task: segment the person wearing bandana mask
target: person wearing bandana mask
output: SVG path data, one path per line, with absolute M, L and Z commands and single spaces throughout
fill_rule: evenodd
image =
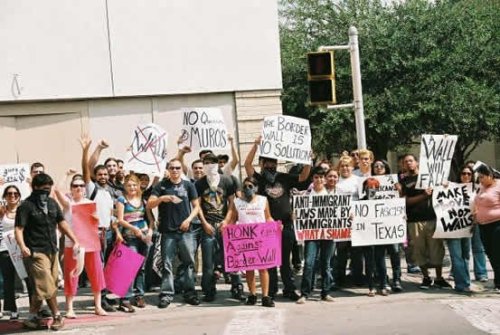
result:
M 203 271 L 201 284 L 204 295 L 203 301 L 210 302 L 215 299 L 216 287 L 215 266 L 223 260 L 222 249 L 222 237 L 218 230 L 218 226 L 224 219 L 227 213 L 229 207 L 234 200 L 234 195 L 236 190 L 236 186 L 230 177 L 219 174 L 218 157 L 210 153 L 203 157 L 204 177 L 197 181 L 195 185 L 199 198 L 201 210 L 199 216 L 201 223 L 201 243 Z M 239 275 L 231 274 L 231 292 L 234 299 L 242 299 L 243 291 L 243 286 Z
M 300 296 L 296 291 L 296 287 L 294 283 L 290 260 L 291 253 L 296 240 L 293 226 L 291 200 L 290 192 L 292 188 L 303 189 L 307 188 L 307 182 L 311 169 L 311 165 L 305 165 L 299 176 L 280 172 L 277 171 L 277 160 L 271 158 L 259 157 L 260 173 L 255 170 L 253 164 L 254 157 L 261 142 L 261 135 L 255 141 L 246 158 L 244 164 L 247 175 L 252 176 L 258 181 L 258 194 L 266 196 L 268 200 L 272 217 L 276 220 L 281 220 L 283 224 L 282 239 L 282 263 L 280 270 L 282 281 L 284 285 L 283 295 L 294 301 L 298 300 Z M 278 277 L 276 268 L 268 269 L 270 280 L 269 297 L 274 298 L 278 291 Z
M 53 184 L 53 180 L 49 175 L 42 173 L 35 176 L 32 181 L 33 193 L 19 206 L 15 220 L 15 236 L 22 253 L 30 282 L 34 291 L 31 298 L 30 311 L 30 316 L 23 324 L 30 329 L 38 329 L 42 327 L 42 320 L 36 316 L 44 299 L 46 300 L 54 318 L 50 329 L 57 330 L 62 328 L 64 324 L 63 319 L 57 305 L 57 285 L 58 265 L 57 258 L 58 254 L 56 231 L 58 227 L 74 244 L 74 248 L 78 249 L 79 245 L 75 235 L 65 220 L 61 210 L 55 200 L 49 197 Z

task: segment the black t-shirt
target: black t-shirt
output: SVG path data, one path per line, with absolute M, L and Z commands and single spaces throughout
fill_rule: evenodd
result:
M 273 183 L 270 183 L 257 172 L 255 170 L 253 177 L 257 179 L 258 183 L 258 194 L 266 196 L 269 203 L 271 215 L 275 220 L 281 220 L 285 224 L 292 224 L 292 210 L 290 194 L 290 190 L 295 187 L 302 187 L 299 183 L 299 176 L 295 175 L 278 172 Z
M 16 213 L 15 226 L 20 227 L 24 227 L 23 234 L 25 245 L 33 252 L 41 252 L 47 254 L 52 254 L 57 252 L 57 236 L 56 232 L 58 223 L 64 220 L 62 212 L 55 200 L 49 197 L 47 205 L 48 213 L 47 215 L 32 201 L 32 195 L 24 201 L 19 206 Z
M 216 191 L 210 189 L 206 176 L 196 182 L 195 184 L 197 192 L 200 198 L 200 205 L 205 218 L 209 224 L 213 225 L 222 221 L 226 217 L 228 206 L 228 198 L 236 192 L 233 180 L 229 177 L 221 175 Z
M 158 197 L 165 195 L 175 195 L 183 201 L 177 204 L 170 202 L 161 202 L 158 207 L 159 219 L 159 232 L 164 233 L 178 231 L 179 227 L 182 223 L 191 213 L 191 201 L 198 198 L 195 186 L 190 181 L 182 180 L 177 184 L 172 183 L 169 179 L 163 179 L 161 182 L 154 186 L 151 195 Z
M 429 197 L 424 200 L 412 206 L 406 206 L 407 218 L 408 222 L 425 221 L 432 220 L 436 219 L 435 213 L 432 204 L 432 197 Z M 412 176 L 404 176 L 400 181 L 402 187 L 403 195 L 409 197 L 418 196 L 416 195 L 424 194 L 426 190 L 415 189 L 417 181 L 418 175 Z

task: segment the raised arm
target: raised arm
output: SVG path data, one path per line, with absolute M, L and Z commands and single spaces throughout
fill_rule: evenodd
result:
M 93 175 L 93 171 L 95 167 L 96 166 L 102 151 L 103 150 L 109 147 L 109 145 L 105 140 L 101 140 L 90 157 L 88 161 L 88 167 L 90 174 L 91 177 L 96 177 Z
M 80 137 L 80 142 L 82 149 L 82 154 L 81 165 L 83 178 L 85 183 L 88 184 L 91 180 L 91 173 L 89 165 L 89 159 L 88 157 L 89 153 L 89 149 L 92 142 L 91 138 L 86 134 L 82 134 L 81 139 Z
M 311 169 L 311 165 L 305 165 L 302 170 L 299 176 L 299 182 L 302 182 L 306 181 L 309 177 Z
M 231 149 L 231 159 L 229 163 L 232 172 L 233 171 L 234 171 L 240 161 L 240 158 L 234 142 L 234 138 L 232 135 L 228 135 L 228 139 L 230 143 Z
M 260 145 L 261 139 L 261 135 L 259 135 L 254 142 L 249 152 L 248 153 L 244 163 L 244 165 L 247 176 L 251 176 L 254 174 L 255 170 L 253 166 L 253 161 L 259 145 Z
M 69 210 L 70 204 L 67 197 L 64 195 L 64 191 L 72 177 L 76 174 L 76 171 L 72 169 L 69 169 L 65 174 L 59 181 L 55 188 L 55 192 L 56 198 L 59 203 L 63 208 L 65 210 Z

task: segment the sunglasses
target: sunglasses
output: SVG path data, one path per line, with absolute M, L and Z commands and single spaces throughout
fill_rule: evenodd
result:
M 473 174 L 469 172 L 462 172 L 461 175 L 467 175 L 471 176 Z
M 173 166 L 169 167 L 169 170 L 179 170 L 182 168 L 179 166 Z
M 7 192 L 6 195 L 9 196 L 19 197 L 21 195 L 17 192 Z
M 85 186 L 85 184 L 74 184 L 70 186 L 73 188 L 78 188 L 79 187 L 84 188 Z
M 252 184 L 246 184 L 245 183 L 244 188 L 250 189 L 253 189 L 255 186 Z
M 386 167 L 382 164 L 374 164 L 374 168 L 384 168 Z

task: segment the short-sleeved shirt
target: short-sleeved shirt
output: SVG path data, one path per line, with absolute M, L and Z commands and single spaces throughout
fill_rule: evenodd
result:
M 121 196 L 116 200 L 124 205 L 124 210 L 123 219 L 133 226 L 145 232 L 148 228 L 147 220 L 145 219 L 146 215 L 144 203 L 141 198 L 140 205 L 137 207 L 130 203 L 125 197 Z M 124 235 L 130 238 L 134 238 L 135 234 L 128 229 L 124 228 L 123 231 Z
M 153 196 L 160 197 L 164 195 L 174 195 L 180 198 L 183 201 L 177 204 L 170 202 L 161 202 L 158 207 L 159 219 L 159 232 L 163 233 L 174 232 L 178 231 L 179 227 L 185 219 L 187 219 L 191 213 L 191 201 L 197 199 L 198 197 L 194 184 L 186 180 L 182 180 L 176 184 L 167 179 L 163 179 L 161 182 L 154 186 L 151 195 Z
M 350 177 L 346 178 L 340 177 L 336 185 L 337 193 L 337 194 L 344 195 L 351 195 L 351 199 L 354 200 L 358 200 L 359 198 L 359 191 L 358 187 L 359 187 L 360 178 L 353 174 Z
M 228 206 L 228 198 L 235 194 L 235 186 L 232 179 L 229 177 L 221 175 L 216 190 L 212 190 L 209 186 L 208 181 L 206 176 L 202 178 L 195 183 L 197 193 L 200 198 L 200 206 L 205 218 L 209 224 L 214 225 L 222 221 L 226 217 Z
M 57 252 L 57 225 L 64 220 L 62 212 L 55 200 L 49 197 L 47 201 L 48 214 L 45 214 L 33 201 L 31 196 L 30 196 L 21 203 L 16 212 L 15 227 L 24 227 L 23 235 L 26 246 L 33 252 L 39 252 L 47 254 L 52 254 Z
M 96 191 L 96 193 L 92 200 L 96 203 L 96 211 L 99 218 L 99 228 L 109 228 L 112 217 L 112 213 L 113 209 L 114 201 L 111 189 L 111 187 L 107 185 L 105 187 L 101 187 L 98 183 L 90 182 L 86 184 L 86 194 L 89 199 Z
M 411 206 L 407 205 L 406 207 L 407 217 L 408 222 L 426 221 L 435 220 L 436 218 L 434 210 L 432 204 L 432 197 L 428 197 L 422 201 Z M 418 175 L 414 175 L 412 176 L 404 176 L 400 181 L 402 188 L 403 195 L 407 197 L 412 197 L 426 193 L 425 190 L 416 189 Z
M 295 175 L 278 172 L 273 183 L 269 183 L 262 175 L 255 171 L 253 177 L 257 179 L 258 183 L 258 194 L 263 195 L 268 199 L 271 215 L 276 220 L 281 220 L 285 224 L 292 224 L 292 211 L 290 190 L 295 187 L 302 187 L 299 184 L 299 176 Z

